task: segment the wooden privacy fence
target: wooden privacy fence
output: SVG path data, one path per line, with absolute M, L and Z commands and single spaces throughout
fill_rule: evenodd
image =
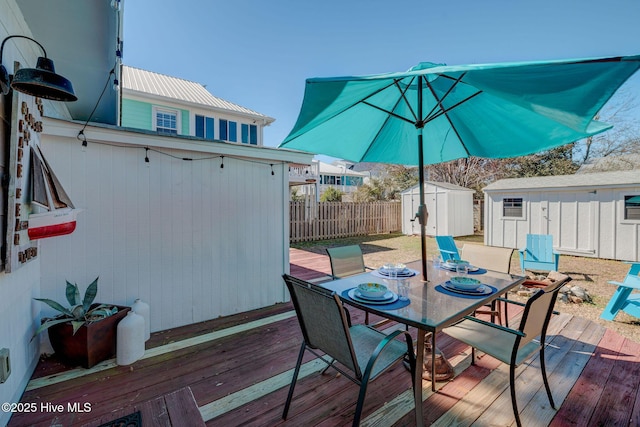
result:
M 311 203 L 303 201 L 290 202 L 290 242 L 296 242 L 338 238 L 362 235 L 388 233 L 401 231 L 401 202 L 374 202 L 364 203 L 342 202 L 325 202 Z

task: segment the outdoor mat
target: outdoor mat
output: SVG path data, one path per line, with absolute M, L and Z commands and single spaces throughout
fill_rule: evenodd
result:
M 138 411 L 128 415 L 106 423 L 102 424 L 97 427 L 141 427 L 142 423 L 141 419 L 142 419 L 140 411 Z

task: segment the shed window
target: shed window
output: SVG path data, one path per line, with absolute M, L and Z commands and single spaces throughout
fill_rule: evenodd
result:
M 523 215 L 523 198 L 503 198 L 503 217 L 516 217 L 521 218 Z
M 640 195 L 636 195 L 632 196 L 624 196 L 624 220 L 640 220 Z

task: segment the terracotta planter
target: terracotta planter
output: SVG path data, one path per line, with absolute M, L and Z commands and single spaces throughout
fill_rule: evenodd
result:
M 64 323 L 52 326 L 48 330 L 49 339 L 57 357 L 63 363 L 70 366 L 76 366 L 80 365 L 86 368 L 90 368 L 100 362 L 116 355 L 116 346 L 117 324 L 131 308 L 126 306 L 118 306 L 118 313 L 101 320 L 83 325 L 74 335 L 71 323 Z

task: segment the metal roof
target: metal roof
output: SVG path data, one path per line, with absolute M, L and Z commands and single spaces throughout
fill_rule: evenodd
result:
M 326 174 L 341 175 L 350 176 L 369 177 L 369 173 L 365 172 L 361 172 L 352 170 L 345 167 L 339 166 L 334 165 L 323 162 L 319 162 L 319 174 Z
M 141 69 L 123 65 L 122 70 L 122 85 L 123 91 L 137 92 L 143 94 L 172 99 L 179 102 L 187 103 L 219 110 L 224 110 L 255 117 L 262 120 L 266 120 L 266 124 L 272 123 L 275 119 L 212 95 L 202 84 L 175 77 Z
M 570 175 L 546 176 L 541 177 L 519 178 L 505 179 L 497 181 L 485 187 L 482 191 L 511 190 L 530 190 L 556 188 L 583 187 L 588 188 L 606 186 L 640 185 L 640 169 L 626 171 L 618 171 L 594 173 Z

